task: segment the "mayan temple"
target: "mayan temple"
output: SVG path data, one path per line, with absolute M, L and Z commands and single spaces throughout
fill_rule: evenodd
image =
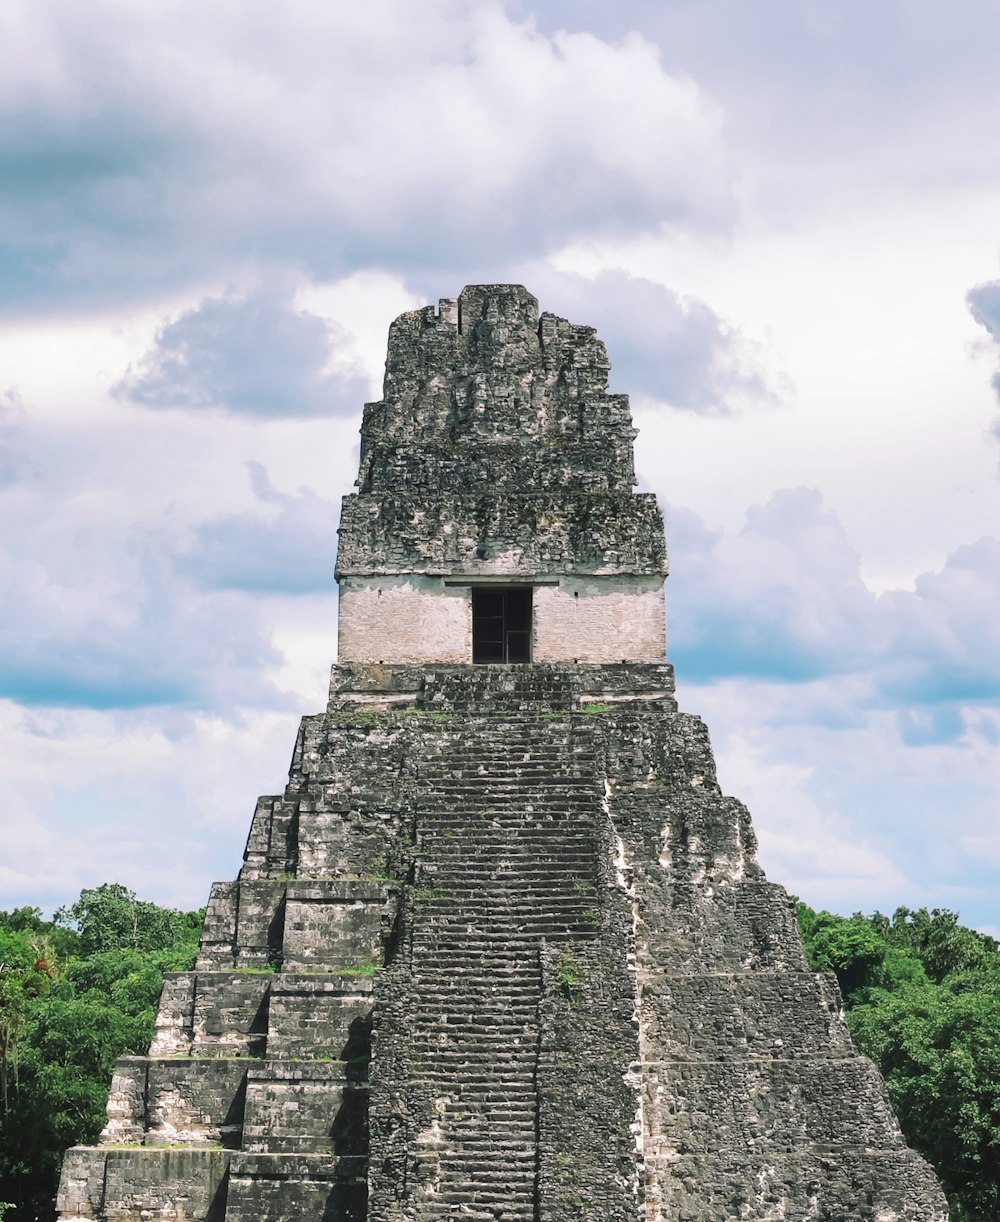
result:
M 789 896 L 761 873 L 748 811 L 719 790 L 706 726 L 676 709 L 664 629 L 665 539 L 656 498 L 635 492 L 628 397 L 607 392 L 608 354 L 593 330 L 543 312 L 523 287 L 490 285 L 397 318 L 390 330 L 383 400 L 365 406 L 358 491 L 344 499 L 339 546 L 339 651 L 326 712 L 302 720 L 285 793 L 258 800 L 238 879 L 213 885 L 196 970 L 166 978 L 150 1053 L 118 1063 L 100 1145 L 67 1152 L 58 1201 L 63 1220 L 262 1222 L 720 1222 L 727 1219 L 943 1222 L 948 1210 L 930 1168 L 904 1144 L 877 1070 L 852 1048 L 835 979 L 809 972 Z

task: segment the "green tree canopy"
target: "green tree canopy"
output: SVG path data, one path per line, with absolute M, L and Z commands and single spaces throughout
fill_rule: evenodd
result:
M 800 902 L 798 911 L 809 963 L 816 970 L 834 972 L 844 996 L 849 1026 L 857 1047 L 879 1065 L 907 1140 L 933 1163 L 949 1197 L 954 1222 L 992 1222 L 1000 1216 L 1000 953 L 995 939 L 960 925 L 956 913 L 941 909 L 897 909 L 891 919 L 880 913 L 843 917 L 813 910 Z
M 16 1222 L 49 1222 L 54 1216 L 54 1200 L 62 1154 L 70 1145 L 96 1140 L 105 1121 L 105 1108 L 113 1066 L 120 1055 L 145 1052 L 150 1039 L 164 971 L 192 968 L 204 912 L 184 913 L 143 901 L 118 883 L 83 891 L 77 901 L 47 922 L 38 909 L 24 907 L 0 913 L 0 1069 L 3 1091 L 0 1101 L 0 1202 L 16 1205 Z

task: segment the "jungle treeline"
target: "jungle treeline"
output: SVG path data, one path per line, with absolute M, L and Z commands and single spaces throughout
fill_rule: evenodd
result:
M 52 921 L 44 920 L 39 909 L 26 907 L 0 912 L 0 1219 L 9 1222 L 47 1222 L 55 1217 L 54 1200 L 63 1150 L 74 1144 L 95 1142 L 102 1128 L 113 1067 L 118 1056 L 147 1052 L 164 972 L 190 969 L 194 963 L 204 912 L 179 912 L 140 900 L 122 885 L 108 884 L 83 891 L 76 903 L 57 911 Z
M 52 1222 L 61 1155 L 71 1145 L 96 1141 L 102 1127 L 113 1065 L 119 1056 L 147 1051 L 164 972 L 192 968 L 204 912 L 180 912 L 143 901 L 119 883 L 83 890 L 78 900 L 47 921 L 35 907 L 0 912 L 0 1222 Z M 953 1222 L 992 1222 L 1000 1216 L 1000 954 L 996 940 L 961 925 L 954 911 L 900 908 L 893 914 L 839 916 L 796 904 L 810 965 L 816 970 L 835 973 L 843 995 L 847 1020 L 856 1045 L 879 1065 L 907 1140 L 934 1165 L 949 1197 Z
M 906 1140 L 932 1163 L 948 1196 L 952 1222 L 993 1222 L 1000 1217 L 1000 956 L 996 940 L 959 924 L 956 912 L 940 909 L 897 909 L 891 918 L 882 914 L 842 916 L 815 911 L 799 901 L 797 908 L 809 961 L 814 970 L 835 973 L 843 995 L 847 1021 L 856 1047 L 879 1065 Z

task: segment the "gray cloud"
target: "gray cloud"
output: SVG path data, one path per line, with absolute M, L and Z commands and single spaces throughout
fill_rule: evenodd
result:
M 671 653 L 682 679 L 711 682 L 736 676 L 771 682 L 806 682 L 845 674 L 865 679 L 864 705 L 898 710 L 900 730 L 910 742 L 936 742 L 960 732 L 965 723 L 959 708 L 993 702 L 1000 698 L 1000 624 L 995 613 L 1000 597 L 1000 541 L 989 537 L 954 551 L 940 571 L 919 576 L 913 591 L 897 590 L 874 596 L 861 579 L 859 560 L 836 516 L 825 509 L 817 491 L 798 489 L 777 493 L 767 504 L 749 509 L 745 528 L 735 537 L 710 530 L 690 511 L 673 510 L 669 517 L 673 572 L 668 585 Z
M 129 552 L 112 573 L 95 565 L 84 584 L 48 565 L 0 552 L 0 595 L 5 609 L 0 631 L 0 694 L 26 705 L 102 709 L 171 705 L 189 709 L 231 711 L 240 706 L 283 707 L 287 701 L 266 678 L 265 671 L 282 660 L 269 641 L 258 610 L 245 596 L 224 592 L 199 596 L 185 587 L 163 558 L 163 538 L 133 534 Z
M 527 286 L 540 297 L 541 307 L 595 327 L 608 349 L 612 364 L 611 386 L 621 392 L 643 394 L 677 409 L 722 415 L 750 404 L 758 405 L 774 403 L 775 395 L 749 344 L 708 306 L 696 298 L 684 297 L 657 283 L 619 271 L 605 271 L 592 278 L 556 272 L 545 266 L 523 269 Z
M 287 294 L 259 290 L 244 298 L 209 298 L 160 329 L 151 350 L 113 388 L 114 395 L 139 406 L 154 408 L 220 408 L 257 417 L 300 417 L 357 412 L 363 404 L 367 386 L 361 374 L 329 370 L 332 348 L 342 336 L 337 327 L 311 312 L 295 309 Z
M 19 427 L 24 418 L 24 405 L 20 394 L 16 387 L 12 387 L 0 393 L 0 490 L 18 481 L 23 475 L 26 468 L 25 458 L 20 449 L 18 435 Z
M 248 462 L 255 497 L 262 508 L 274 507 L 278 512 L 268 520 L 255 513 L 221 515 L 197 526 L 191 545 L 177 556 L 180 568 L 205 586 L 258 592 L 292 594 L 333 593 L 339 506 L 318 496 L 312 489 L 302 488 L 293 496 L 274 490 L 263 467 L 258 463 Z
M 818 491 L 802 488 L 778 492 L 768 503 L 750 508 L 745 528 L 735 537 L 710 530 L 694 513 L 673 508 L 667 517 L 672 563 L 668 589 L 671 652 L 680 672 L 690 679 L 708 681 L 739 675 L 778 682 L 802 682 L 867 666 L 885 642 L 885 631 L 877 616 L 876 599 L 860 579 L 859 558 L 835 516 L 825 509 Z
M 164 12 L 98 0 L 85 11 L 63 0 L 25 7 L 5 31 L 9 70 L 0 91 L 0 172 L 9 186 L 0 209 L 0 269 L 20 308 L 87 305 L 226 276 L 250 264 L 294 266 L 321 281 L 364 266 L 469 269 L 484 259 L 534 257 L 586 236 L 726 229 L 736 215 L 730 168 L 722 147 L 720 115 L 689 78 L 665 72 L 655 45 L 636 35 L 611 44 L 584 33 L 541 34 L 531 20 L 515 21 L 498 5 L 434 0 L 420 6 L 394 5 L 390 21 L 379 8 L 343 15 L 338 8 L 256 8 L 254 22 L 238 23 L 192 0 Z
M 970 311 L 977 322 L 986 329 L 993 340 L 1000 346 L 1000 281 L 991 281 L 976 286 L 967 293 L 967 301 Z M 1000 396 L 1000 371 L 993 375 L 991 382 L 999 398 Z M 993 433 L 1000 438 L 1000 419 L 993 424 Z
M 273 646 L 262 609 L 249 597 L 235 590 L 204 590 L 184 577 L 174 560 L 182 527 L 169 507 L 165 513 L 154 504 L 127 503 L 122 491 L 101 485 L 106 468 L 95 468 L 109 439 L 84 436 L 52 449 L 43 432 L 26 430 L 23 443 L 34 477 L 0 493 L 0 695 L 28 706 L 107 710 L 159 706 L 194 711 L 228 711 L 248 706 L 282 708 L 288 703 L 268 675 L 284 661 Z M 131 526 L 121 520 L 145 512 L 145 521 Z M 106 469 L 115 467 L 114 450 Z
M 968 292 L 967 299 L 971 313 L 977 322 L 987 329 L 993 339 L 1000 342 L 1000 281 L 981 283 Z
M 905 181 L 912 190 L 954 189 L 956 183 L 996 182 L 994 168 L 982 151 L 991 144 L 1000 97 L 993 50 L 1000 38 L 1000 12 L 991 0 L 968 0 L 959 14 L 947 4 L 892 0 L 843 0 L 835 5 L 802 4 L 800 0 L 770 0 L 764 5 L 748 5 L 739 0 L 670 4 L 657 0 L 631 0 L 612 6 L 601 0 L 549 0 L 532 6 L 545 30 L 583 26 L 610 40 L 637 30 L 660 47 L 668 71 L 681 66 L 725 107 L 728 133 L 743 157 L 768 170 L 744 183 L 758 208 L 785 222 L 791 209 L 828 208 L 832 197 L 854 192 L 862 164 L 868 184 Z

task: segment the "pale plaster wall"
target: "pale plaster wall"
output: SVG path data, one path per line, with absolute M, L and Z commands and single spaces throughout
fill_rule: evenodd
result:
M 443 579 L 414 575 L 403 577 L 342 578 L 340 585 L 338 658 L 340 662 L 426 663 L 470 663 L 472 656 L 471 584 L 445 584 Z M 563 576 L 556 582 L 534 586 L 532 659 L 539 662 L 577 661 L 599 663 L 664 660 L 666 651 L 663 585 L 660 577 L 633 577 Z
M 472 631 L 470 588 L 445 586 L 442 579 L 413 575 L 408 577 L 345 578 L 340 581 L 338 624 L 338 661 L 343 662 L 423 662 L 468 663 L 472 656 Z
M 539 662 L 576 661 L 596 663 L 614 663 L 624 661 L 664 661 L 666 651 L 665 608 L 662 577 L 563 577 L 558 585 L 536 587 L 533 596 L 533 660 Z

